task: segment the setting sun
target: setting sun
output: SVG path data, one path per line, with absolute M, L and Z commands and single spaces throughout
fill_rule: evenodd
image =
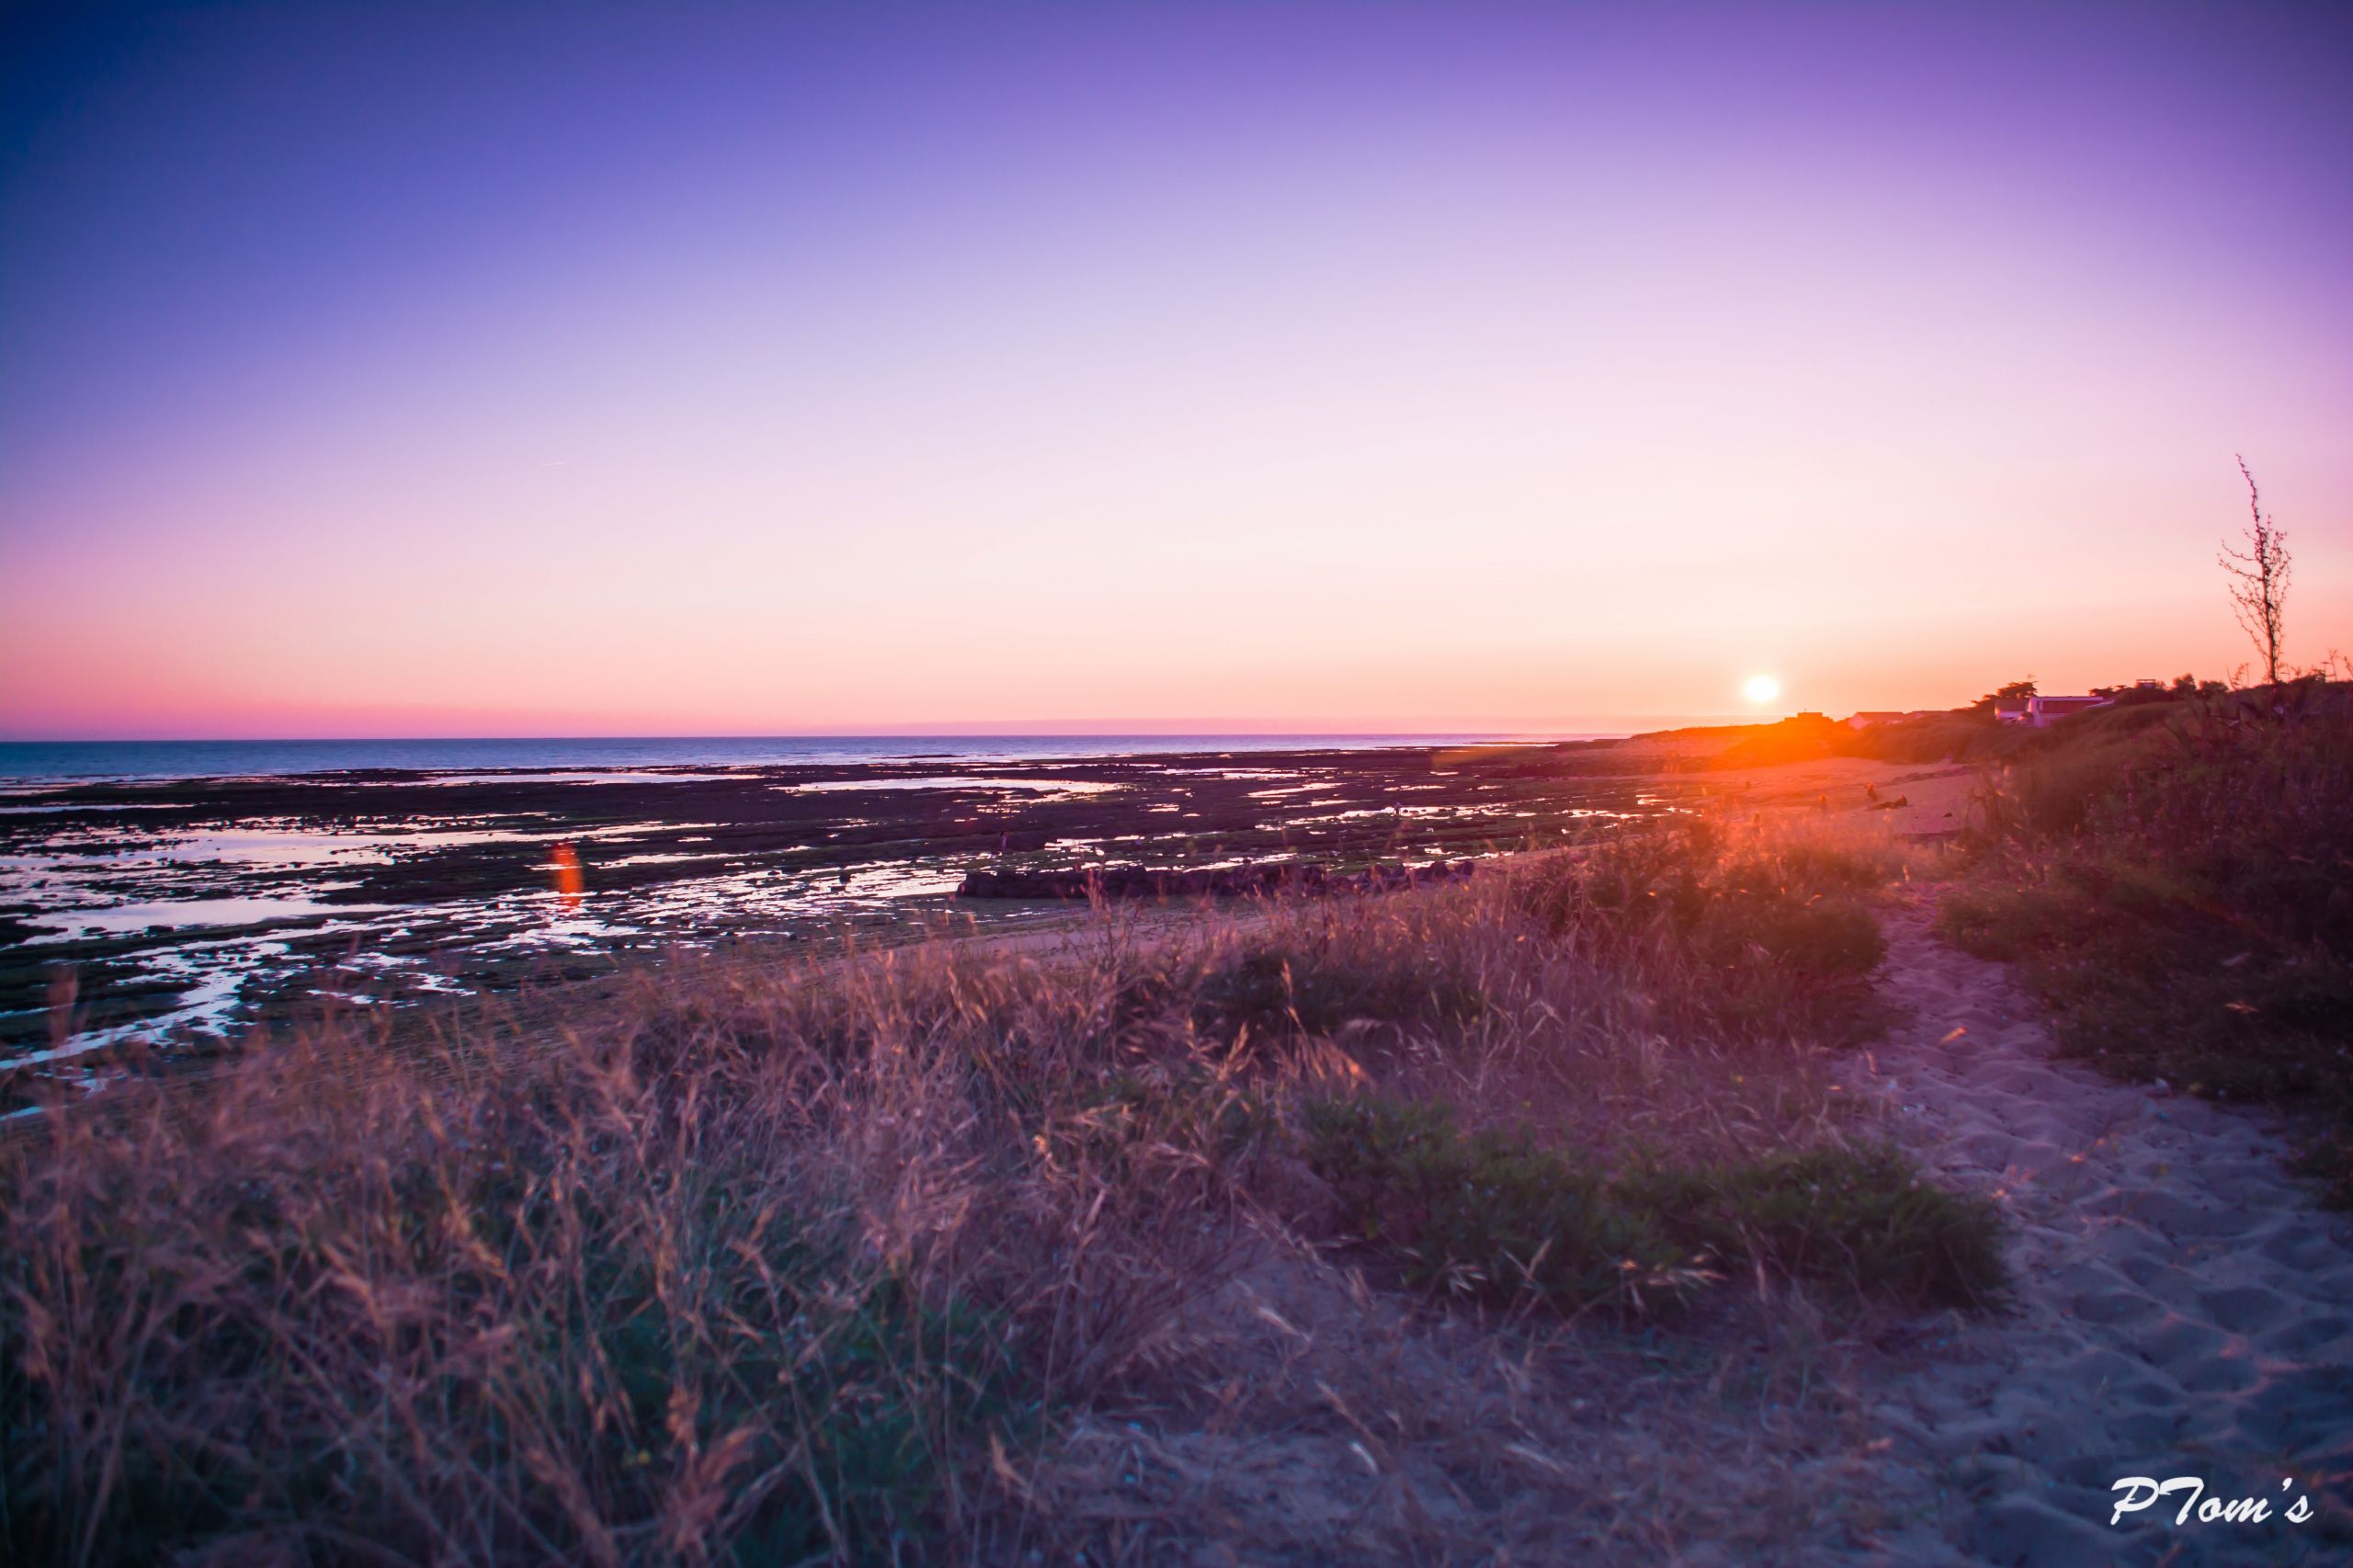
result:
M 1768 675 L 1758 675 L 1751 677 L 1745 683 L 1744 691 L 1746 698 L 1752 703 L 1762 704 L 1771 702 L 1780 695 L 1781 686 L 1777 678 Z

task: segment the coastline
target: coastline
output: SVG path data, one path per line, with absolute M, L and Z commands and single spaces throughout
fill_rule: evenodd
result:
M 222 1037 L 321 1000 L 365 1007 L 607 972 L 634 951 L 752 941 L 792 944 L 906 931 L 953 915 L 1001 928 L 1052 917 L 1048 900 L 954 898 L 969 874 L 1045 881 L 1127 867 L 1190 874 L 1217 889 L 1287 865 L 1345 875 L 1563 842 L 1600 822 L 1653 811 L 1693 784 L 1660 776 L 1656 756 L 1639 744 L 1597 742 L 1229 748 L 1065 756 L 904 756 L 885 760 L 459 771 L 388 769 L 167 779 L 121 778 L 16 787 L 0 827 L 0 1061 L 101 1047 L 151 1035 Z M 580 868 L 576 895 L 557 885 L 558 845 Z M 53 988 L 70 969 L 72 1023 L 61 1028 Z

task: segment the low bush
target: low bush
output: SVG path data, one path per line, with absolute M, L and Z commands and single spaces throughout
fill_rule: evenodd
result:
M 1628 1179 L 1626 1199 L 1657 1213 L 1668 1232 L 1724 1259 L 1758 1263 L 1782 1276 L 1836 1288 L 1837 1291 L 1931 1307 L 1981 1305 L 1999 1298 L 2006 1289 L 1999 1210 L 1987 1199 L 1949 1192 L 1924 1178 L 1915 1162 L 1898 1150 L 1883 1145 L 1857 1148 L 1836 1146 L 1782 1153 L 1695 1172 L 1651 1169 Z
M 1312 1104 L 1306 1114 L 1307 1156 L 1312 1166 L 1333 1188 L 1346 1233 L 1399 1260 L 1407 1282 L 1453 1294 L 1507 1301 L 1529 1293 L 1570 1311 L 1604 1303 L 1640 1305 L 1646 1289 L 1654 1298 L 1685 1283 L 1672 1243 L 1643 1215 L 1617 1202 L 1600 1181 L 1522 1137 L 1494 1130 L 1464 1133 L 1445 1106 L 1369 1096 Z
M 1873 1298 L 1927 1306 L 1983 1305 L 2006 1289 L 1998 1212 L 1987 1200 L 1953 1195 L 1926 1181 L 1914 1162 L 1893 1148 L 1825 1147 L 1697 1166 L 1652 1164 L 1609 1177 L 1523 1135 L 1491 1130 L 1463 1132 L 1445 1107 L 1372 1096 L 1313 1104 L 1307 1114 L 1308 1160 L 1333 1188 L 1346 1233 L 1397 1262 L 1408 1282 L 1437 1290 L 1506 1301 L 1532 1297 L 1569 1312 L 1598 1306 L 1651 1311 L 1682 1302 L 1717 1271 L 1755 1267 L 1829 1288 L 1838 1299 Z
M 1300 1030 L 1329 1035 L 1354 1022 L 1404 1027 L 1460 1024 L 1479 1016 L 1486 1002 L 1469 979 L 1437 953 L 1369 950 L 1335 944 L 1326 937 L 1283 944 L 1256 944 L 1236 952 L 1203 975 L 1195 996 L 1195 1016 L 1204 1027 L 1228 1034 L 1245 1027 L 1260 1036 Z
M 1682 965 L 1687 976 L 1677 998 L 1688 1023 L 1749 1038 L 1861 1038 L 1879 1022 L 1869 978 L 1884 958 L 1886 946 L 1867 895 L 1887 881 L 1896 859 L 1883 840 L 1723 828 L 1707 818 L 1694 818 L 1606 838 L 1586 852 L 1557 856 L 1523 875 L 1517 887 L 1518 904 L 1550 936 L 1603 959 Z

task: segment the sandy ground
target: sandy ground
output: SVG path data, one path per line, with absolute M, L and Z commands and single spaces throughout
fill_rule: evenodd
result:
M 1998 966 L 1976 960 L 1936 940 L 1925 893 L 1891 918 L 1888 990 L 1916 1012 L 1868 1057 L 1871 1083 L 1921 1155 L 1955 1184 L 1995 1193 L 2010 1216 L 2017 1301 L 2008 1313 L 1925 1327 L 1915 1369 L 1892 1377 L 1874 1414 L 1890 1439 L 1888 1481 L 1914 1522 L 1881 1538 L 1887 1560 L 1929 1563 L 2264 1563 L 2353 1562 L 2353 1222 L 2323 1210 L 2282 1166 L 2287 1146 L 2276 1119 L 2109 1080 L 2054 1057 L 2035 1007 Z M 2173 1523 L 2188 1490 L 2109 1524 L 2114 1482 L 2133 1476 L 2202 1478 L 2205 1498 L 2266 1498 L 2273 1517 L 2261 1523 Z M 2300 1494 L 2310 1494 L 2315 1517 L 2299 1526 L 2279 1517 Z
M 1864 758 L 1838 757 L 1697 776 L 1703 797 L 1726 805 L 1764 810 L 1813 805 L 1835 813 L 1867 812 L 1898 834 L 1933 837 L 1956 832 L 1966 824 L 1982 769 L 1971 765 L 1893 763 Z

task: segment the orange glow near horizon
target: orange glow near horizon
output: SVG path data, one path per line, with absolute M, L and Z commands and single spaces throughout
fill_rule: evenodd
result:
M 2030 676 L 2052 692 L 2151 676 L 2227 675 L 2249 655 L 2200 547 L 2222 530 L 2178 504 L 2168 542 L 2113 569 L 2097 537 L 2058 555 L 2045 581 L 2014 588 L 1937 568 L 1933 542 L 1908 558 L 1822 572 L 1837 585 L 1785 580 L 1786 622 L 1759 618 L 1747 594 L 1695 572 L 1638 607 L 1601 586 L 1615 576 L 1660 578 L 1665 561 L 1578 562 L 1565 546 L 1540 569 L 1459 549 L 1451 586 L 1434 593 L 1415 573 L 1387 580 L 1351 562 L 1347 539 L 1296 540 L 1269 581 L 1305 585 L 1288 595 L 1251 585 L 1245 562 L 1269 553 L 1235 540 L 1204 549 L 1235 564 L 1224 574 L 1169 561 L 1150 597 L 1096 590 L 1062 564 L 1075 556 L 1145 575 L 1158 545 L 1020 556 L 979 544 L 961 569 L 943 553 L 909 562 L 834 545 L 826 572 L 723 568 L 725 544 L 638 568 L 486 566 L 468 579 L 438 583 L 426 562 L 395 558 L 372 570 L 357 540 L 319 576 L 226 574 L 166 544 L 153 575 L 128 583 L 17 541 L 13 613 L 0 619 L 0 738 L 837 733 L 879 731 L 1524 733 L 1631 727 L 1733 710 L 1720 671 L 1762 636 L 1777 643 L 1786 686 L 1824 711 L 1961 706 L 2003 681 Z M 2353 624 L 2344 562 L 2322 529 L 2302 529 L 2290 619 L 2291 653 L 2316 658 L 2325 626 Z M 1321 549 L 1335 558 L 1321 578 L 1307 559 Z M 2218 482 L 2213 512 L 2235 498 Z

